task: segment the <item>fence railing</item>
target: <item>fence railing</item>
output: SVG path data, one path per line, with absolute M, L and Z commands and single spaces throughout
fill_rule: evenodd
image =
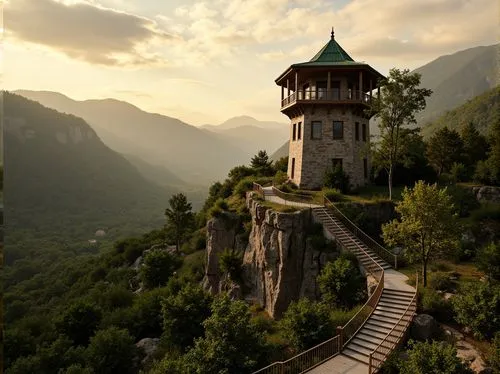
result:
M 373 251 L 379 256 L 394 267 L 394 269 L 398 269 L 398 256 L 385 248 L 368 235 L 363 231 L 348 218 L 329 200 L 324 196 L 324 203 L 325 207 L 330 208 L 334 216 L 338 219 L 358 238 L 369 248 Z
M 283 99 L 281 103 L 282 107 L 289 105 L 298 101 L 330 101 L 353 102 L 353 103 L 358 102 L 366 104 L 370 104 L 372 97 L 368 94 L 359 90 L 346 90 L 332 89 L 328 90 L 324 88 L 300 90 L 291 94 Z
M 253 191 L 257 193 L 263 198 L 264 198 L 264 190 L 263 188 L 260 184 L 253 182 Z
M 273 186 L 272 187 L 273 194 L 279 197 L 284 200 L 284 205 L 289 205 L 288 202 L 295 203 L 299 203 L 303 204 L 312 208 L 313 206 L 318 204 L 314 204 L 314 197 L 310 195 L 298 194 L 290 193 L 286 193 L 280 190 Z
M 282 362 L 276 362 L 253 373 L 254 374 L 299 374 L 309 370 L 316 366 L 317 366 L 338 354 L 341 350 L 339 336 L 336 336 L 287 360 Z
M 403 314 L 398 321 L 389 332 L 382 341 L 369 355 L 369 374 L 375 373 L 381 366 L 385 360 L 397 346 L 403 342 L 405 336 L 409 330 L 408 328 L 414 317 L 417 307 L 418 277 L 418 273 L 417 271 L 416 280 L 415 293 L 411 301 Z

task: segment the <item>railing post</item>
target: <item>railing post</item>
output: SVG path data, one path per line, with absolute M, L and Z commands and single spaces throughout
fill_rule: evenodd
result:
M 369 356 L 369 369 L 368 373 L 371 374 L 372 372 L 372 353 L 370 353 Z
M 398 269 L 397 256 L 398 255 L 394 255 L 395 269 L 396 271 Z
M 341 326 L 337 326 L 336 332 L 339 337 L 339 352 L 341 352 L 343 348 L 343 327 Z

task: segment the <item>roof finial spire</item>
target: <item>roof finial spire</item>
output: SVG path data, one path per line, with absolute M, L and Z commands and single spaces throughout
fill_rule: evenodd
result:
M 332 39 L 334 39 L 334 28 L 332 25 L 331 38 Z

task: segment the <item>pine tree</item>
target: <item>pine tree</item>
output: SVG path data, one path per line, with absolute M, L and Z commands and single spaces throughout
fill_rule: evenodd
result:
M 436 170 L 439 178 L 443 172 L 450 172 L 454 162 L 460 162 L 462 158 L 464 145 L 457 131 L 450 130 L 447 126 L 437 131 L 430 139 L 427 148 L 427 155 L 429 162 Z

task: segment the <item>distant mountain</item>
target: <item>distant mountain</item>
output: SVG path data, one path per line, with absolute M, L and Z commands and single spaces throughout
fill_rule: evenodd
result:
M 428 124 L 422 128 L 422 133 L 425 137 L 429 137 L 437 130 L 446 126 L 452 129 L 460 130 L 464 125 L 470 122 L 474 123 L 480 133 L 487 135 L 491 126 L 496 122 L 500 122 L 500 85 L 470 100 L 466 103 L 455 109 L 447 112 L 443 115 L 433 122 Z
M 289 141 L 287 141 L 273 153 L 271 154 L 270 158 L 274 161 L 276 161 L 283 157 L 288 157 L 289 151 Z
M 232 129 L 245 126 L 252 126 L 267 129 L 281 129 L 287 126 L 287 123 L 278 122 L 274 121 L 261 121 L 249 116 L 238 116 L 229 119 L 222 123 L 218 125 L 205 125 L 201 127 L 212 130 L 214 129 L 223 130 Z
M 289 125 L 285 123 L 266 121 L 260 121 L 248 116 L 241 116 L 232 118 L 217 126 L 206 125 L 201 128 L 217 134 L 221 139 L 238 145 L 247 155 L 248 160 L 260 150 L 265 150 L 270 154 L 287 139 L 289 138 Z
M 5 219 L 10 232 L 28 230 L 45 238 L 53 237 L 73 242 L 92 238 L 96 230 L 101 228 L 116 236 L 145 230 L 160 226 L 164 220 L 163 214 L 169 197 L 179 190 L 169 187 L 160 187 L 147 180 L 121 155 L 108 148 L 99 138 L 95 131 L 82 119 L 75 116 L 61 113 L 18 95 L 5 92 L 3 96 L 3 114 L 5 135 Z
M 137 156 L 124 154 L 123 156 L 146 178 L 161 186 L 185 186 L 187 183 L 181 179 L 162 165 L 154 165 L 148 162 Z
M 421 86 L 432 89 L 433 93 L 427 101 L 426 109 L 417 115 L 417 120 L 420 127 L 436 119 L 448 110 L 453 109 L 465 103 L 469 100 L 500 84 L 499 65 L 500 44 L 476 47 L 440 57 L 433 61 L 413 71 L 422 74 Z
M 36 101 L 62 112 L 70 113 L 84 118 L 95 130 L 104 142 L 111 148 L 121 153 L 137 156 L 151 164 L 163 166 L 187 182 L 199 185 L 210 183 L 226 176 L 229 169 L 238 164 L 248 163 L 248 155 L 236 145 L 229 142 L 213 133 L 187 124 L 177 119 L 158 114 L 148 113 L 128 103 L 112 99 L 76 101 L 58 93 L 43 91 L 32 91 L 20 90 L 15 92 Z

